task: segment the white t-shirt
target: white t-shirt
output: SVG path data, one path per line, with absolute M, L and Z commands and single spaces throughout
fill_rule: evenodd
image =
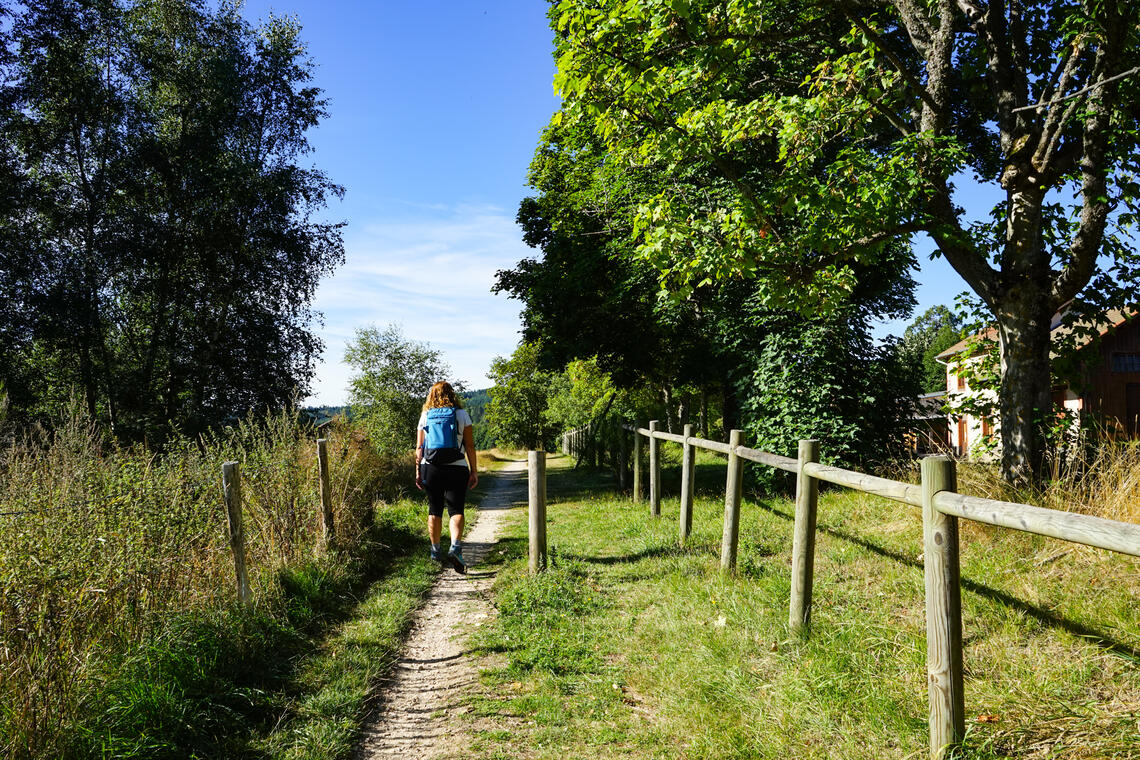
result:
M 437 464 L 446 464 L 456 466 L 469 467 L 464 451 L 463 440 L 464 430 L 472 425 L 472 421 L 468 412 L 463 409 L 456 409 L 456 417 L 457 431 L 459 439 L 460 458 L 450 463 L 434 463 Z M 427 411 L 422 411 L 417 424 L 417 430 L 426 430 L 427 424 Z

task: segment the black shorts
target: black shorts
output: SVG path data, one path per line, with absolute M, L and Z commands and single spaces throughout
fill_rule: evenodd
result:
M 465 500 L 469 479 L 469 470 L 466 466 L 446 465 L 436 465 L 426 462 L 421 462 L 421 480 L 428 497 L 430 515 L 440 517 L 446 504 L 449 516 L 464 514 Z

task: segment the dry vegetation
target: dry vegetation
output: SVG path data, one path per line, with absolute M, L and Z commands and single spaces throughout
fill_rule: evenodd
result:
M 0 758 L 61 756 L 76 720 L 94 709 L 95 681 L 106 676 L 107 665 L 161 636 L 172 620 L 227 611 L 234 606 L 234 573 L 220 486 L 221 463 L 227 460 L 241 461 L 248 561 L 255 609 L 264 612 L 283 607 L 282 572 L 321 560 L 314 436 L 288 412 L 245 421 L 223 433 L 198 440 L 184 440 L 158 454 L 141 447 L 121 448 L 107 442 L 78 412 L 57 429 L 28 436 L 4 449 L 0 460 Z M 338 547 L 350 554 L 372 521 L 372 504 L 398 464 L 378 459 L 361 437 L 342 426 L 329 432 Z

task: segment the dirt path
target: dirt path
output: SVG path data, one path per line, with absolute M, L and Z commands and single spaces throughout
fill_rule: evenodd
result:
M 465 737 L 454 733 L 461 723 L 447 718 L 458 709 L 463 697 L 476 682 L 477 670 L 465 655 L 465 636 L 491 613 L 486 597 L 494 578 L 493 573 L 481 572 L 479 565 L 497 541 L 500 522 L 510 508 L 526 504 L 526 462 L 514 462 L 495 476 L 493 489 L 480 500 L 476 525 L 465 536 L 463 554 L 469 565 L 469 573 L 463 577 L 449 568 L 442 571 L 416 618 L 402 657 L 397 663 L 390 681 L 383 686 L 379 708 L 366 725 L 357 760 L 372 760 L 382 758 L 433 758 L 456 752 L 466 743 Z

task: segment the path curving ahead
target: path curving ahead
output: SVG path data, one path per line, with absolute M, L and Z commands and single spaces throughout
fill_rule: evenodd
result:
M 380 687 L 380 703 L 363 728 L 363 738 L 356 754 L 357 760 L 376 760 L 384 758 L 433 758 L 455 753 L 466 745 L 466 738 L 458 733 L 461 723 L 448 717 L 459 708 L 467 691 L 477 682 L 477 670 L 466 654 L 465 642 L 468 634 L 492 613 L 487 597 L 495 575 L 478 567 L 497 542 L 500 522 L 507 510 L 527 503 L 526 461 L 514 461 L 489 479 L 493 485 L 477 506 L 478 520 L 464 538 L 464 555 L 469 564 L 469 573 L 464 577 L 445 567 L 416 616 L 402 655 L 388 681 Z

